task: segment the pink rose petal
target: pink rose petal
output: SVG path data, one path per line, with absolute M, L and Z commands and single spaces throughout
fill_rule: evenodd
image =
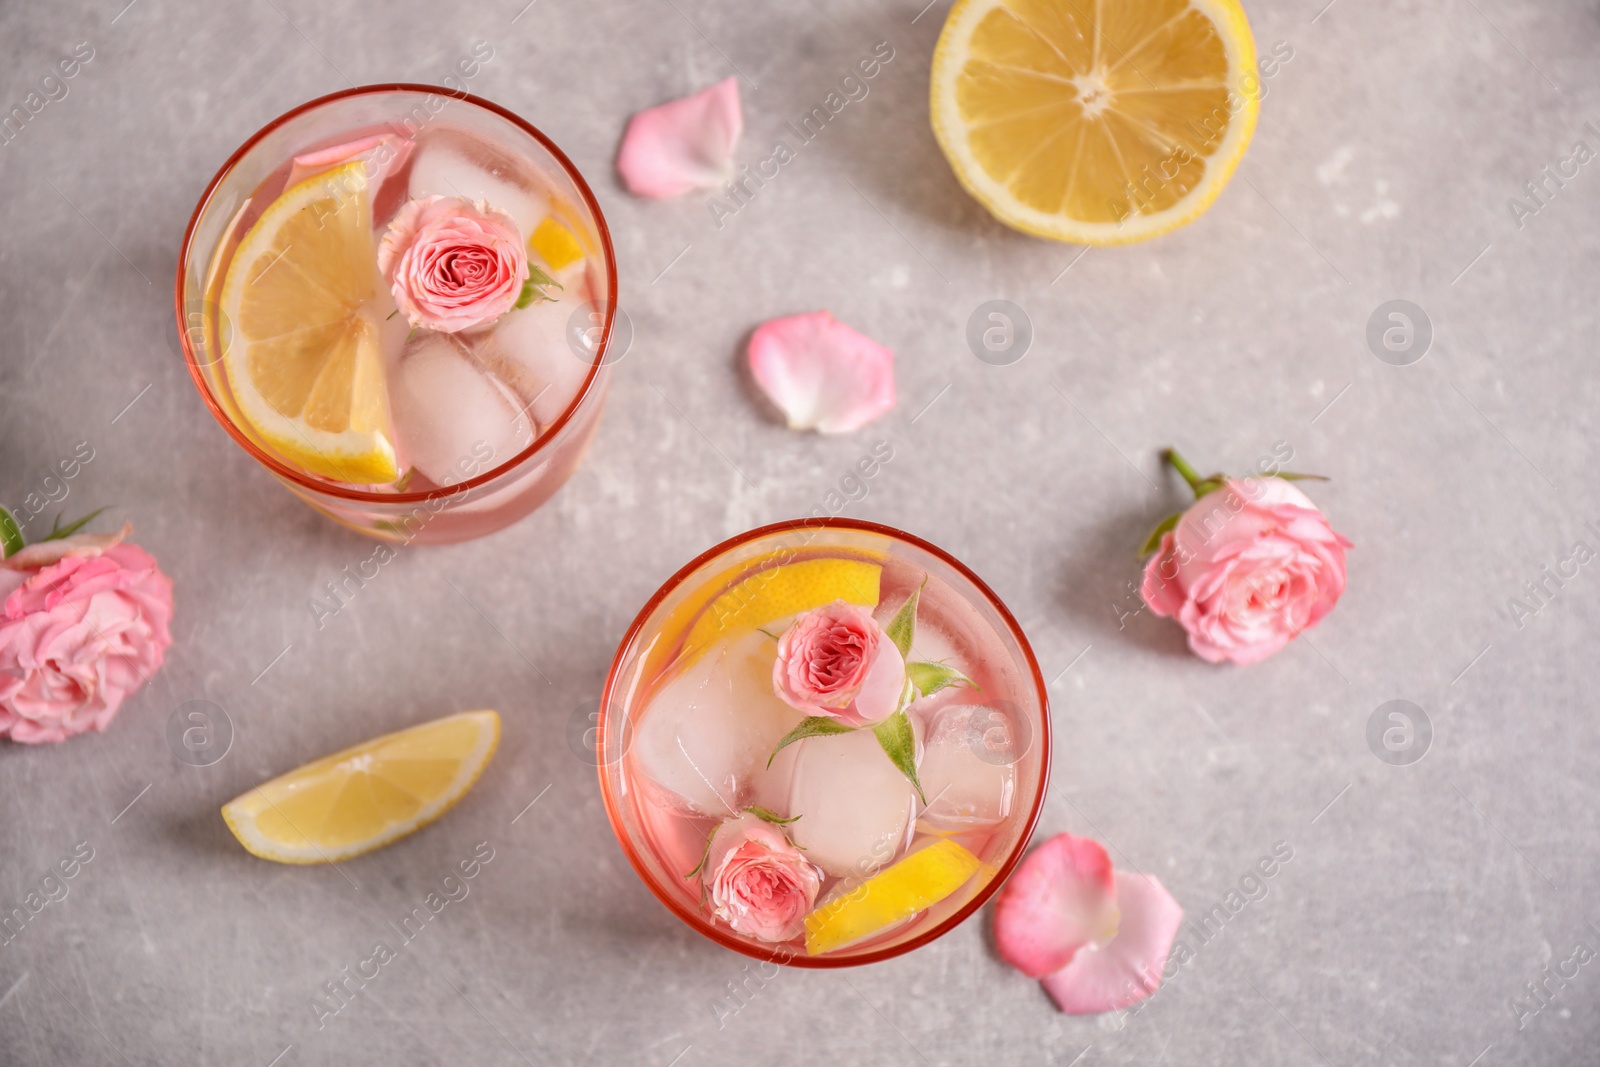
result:
M 3 566 L 13 570 L 24 571 L 46 567 L 68 556 L 95 557 L 120 543 L 132 533 L 131 523 L 125 522 L 120 530 L 111 534 L 78 533 L 56 540 L 38 542 L 24 547 L 3 561 Z
M 1042 979 L 1042 985 L 1063 1013 L 1091 1014 L 1124 1009 L 1150 996 L 1160 986 L 1162 973 L 1182 919 L 1183 909 L 1155 877 L 1120 871 L 1115 874 L 1116 901 L 1122 916 L 1115 936 L 1103 946 L 1079 952 L 1065 968 Z
M 286 187 L 291 186 L 312 175 L 335 166 L 358 159 L 368 162 L 368 176 L 374 179 L 374 187 L 385 177 L 399 171 L 407 161 L 414 147 L 413 140 L 394 134 L 380 134 L 294 156 Z
M 344 163 L 359 159 L 366 164 L 365 172 L 373 192 L 374 219 L 387 219 L 400 205 L 406 185 L 403 181 L 392 180 L 403 174 L 415 147 L 413 139 L 394 133 L 383 133 L 294 156 L 286 188 L 315 174 Z
M 896 711 L 905 687 L 906 673 L 905 662 L 897 646 L 885 636 L 879 643 L 878 653 L 870 665 L 854 703 L 855 714 L 864 725 L 878 723 Z
M 754 379 L 769 399 L 783 412 L 791 429 L 836 433 L 851 432 L 887 412 L 895 403 L 892 351 L 837 320 L 826 310 L 769 320 L 756 329 L 748 344 L 748 360 Z
M 1177 582 L 1178 567 L 1174 554 L 1174 535 L 1170 530 L 1162 534 L 1159 547 L 1144 571 L 1141 586 L 1141 595 L 1146 604 L 1158 615 L 1175 616 L 1183 606 L 1184 594 Z
M 1058 972 L 1083 954 L 1080 950 L 1110 941 L 1119 936 L 1119 916 L 1111 861 L 1101 843 L 1063 832 L 1037 847 L 1016 870 L 997 898 L 994 922 L 995 939 L 1001 957 L 1031 977 L 1039 978 Z
M 732 76 L 698 93 L 635 113 L 629 121 L 617 157 L 617 169 L 630 191 L 640 197 L 667 198 L 698 190 L 715 188 L 733 176 L 732 154 L 744 127 L 737 80 Z

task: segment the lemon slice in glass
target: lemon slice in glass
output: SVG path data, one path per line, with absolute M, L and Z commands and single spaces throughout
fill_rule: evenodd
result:
M 1033 235 L 1086 244 L 1124 244 L 1166 233 L 1198 217 L 1220 193 L 1246 150 L 1255 126 L 1261 94 L 1253 36 L 1238 0 L 958 0 L 946 21 L 931 64 L 931 118 L 936 137 L 962 185 L 1001 221 Z
M 816 955 L 853 943 L 912 916 L 951 895 L 980 870 L 982 864 L 972 852 L 953 840 L 941 839 L 908 855 L 893 865 L 814 909 L 804 920 L 807 954 Z
M 877 606 L 882 568 L 878 563 L 845 558 L 825 557 L 773 566 L 755 572 L 712 600 L 692 626 L 685 640 L 683 655 L 691 658 L 721 638 L 740 635 L 768 623 L 830 604 L 838 600 L 870 608 Z
M 562 272 L 569 266 L 585 258 L 584 248 L 575 234 L 552 215 L 545 218 L 536 226 L 528 242 L 530 250 L 543 259 L 552 272 Z
M 315 864 L 344 860 L 391 843 L 438 818 L 468 792 L 497 749 L 501 721 L 494 710 L 459 713 L 389 734 L 313 761 L 240 795 L 221 809 L 224 820 L 239 842 L 255 856 L 284 863 Z
M 219 308 L 232 334 L 222 358 L 231 393 L 247 428 L 280 457 L 317 475 L 346 483 L 383 484 L 399 478 L 378 338 L 378 326 L 367 307 L 378 286 L 370 185 L 363 161 L 354 161 L 313 176 L 288 189 L 268 207 L 243 239 L 227 270 Z

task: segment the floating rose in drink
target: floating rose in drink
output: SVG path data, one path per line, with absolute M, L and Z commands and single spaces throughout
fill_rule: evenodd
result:
M 799 616 L 784 632 L 778 643 L 773 674 L 774 691 L 789 705 L 809 715 L 826 717 L 853 726 L 877 724 L 899 708 L 906 679 L 905 660 L 895 644 L 867 611 L 840 600 Z
M 750 809 L 725 821 L 711 833 L 700 876 L 712 912 L 735 930 L 762 941 L 783 942 L 799 936 L 822 882 L 818 871 L 781 831 L 782 821 L 761 809 Z
M 481 201 L 472 202 L 460 197 L 428 196 L 408 200 L 393 217 L 378 247 L 378 268 L 389 284 L 398 309 L 413 327 L 451 334 L 493 323 L 517 304 L 529 279 L 529 266 L 523 237 L 511 216 Z

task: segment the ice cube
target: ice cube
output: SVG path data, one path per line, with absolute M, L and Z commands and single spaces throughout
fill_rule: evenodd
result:
M 542 428 L 551 425 L 573 401 L 593 366 L 568 343 L 569 320 L 578 304 L 565 298 L 554 301 L 540 301 L 510 312 L 498 319 L 487 333 L 477 335 L 472 342 L 481 360 L 511 383 Z
M 398 369 L 401 357 L 406 348 L 412 329 L 410 322 L 399 313 L 390 286 L 373 262 L 373 295 L 365 311 L 376 324 L 385 375 L 392 380 Z
M 512 392 L 478 366 L 460 343 L 450 335 L 424 331 L 406 345 L 391 380 L 391 407 L 398 447 L 416 470 L 438 485 L 452 484 L 504 462 L 525 448 L 532 439 L 532 427 Z
M 954 704 L 934 711 L 929 717 L 914 716 L 919 725 L 922 754 L 917 771 L 929 804 L 919 817 L 919 826 L 930 831 L 955 832 L 997 824 L 1010 813 L 1016 787 L 1015 755 L 1011 747 L 1017 737 L 1016 728 L 1002 709 L 966 704 Z
M 795 844 L 807 850 L 806 857 L 831 875 L 857 880 L 894 860 L 909 841 L 916 801 L 912 786 L 890 760 L 870 729 L 850 733 L 812 737 L 790 746 L 801 750 L 795 757 L 786 814 L 800 817 L 787 827 Z
M 458 129 L 443 128 L 421 135 L 411 169 L 408 193 L 411 198 L 434 195 L 463 197 L 472 200 L 485 200 L 491 206 L 505 212 L 515 220 L 525 242 L 542 219 L 551 212 L 549 197 L 534 165 L 477 136 Z
M 755 775 L 751 802 L 786 818 L 790 816 L 791 791 L 796 763 L 803 746 L 797 742 L 786 747 L 774 755 L 770 765 L 758 768 Z
M 755 776 L 765 766 L 779 739 L 801 721 L 802 715 L 776 697 L 771 680 L 776 644 L 765 635 L 755 631 L 712 647 L 683 672 L 663 686 L 638 716 L 631 753 L 638 771 L 657 788 L 650 799 L 686 814 L 725 817 L 753 802 Z

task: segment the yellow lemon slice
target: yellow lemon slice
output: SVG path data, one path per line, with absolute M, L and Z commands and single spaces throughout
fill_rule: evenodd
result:
M 878 563 L 846 558 L 825 557 L 770 567 L 743 579 L 712 600 L 693 625 L 685 639 L 682 654 L 686 657 L 696 655 L 720 639 L 746 633 L 767 623 L 841 600 L 868 608 L 877 606 L 882 568 Z
M 501 722 L 495 710 L 480 710 L 455 714 L 362 743 L 304 765 L 243 794 L 221 808 L 224 820 L 239 842 L 255 856 L 284 863 L 313 864 L 344 860 L 391 843 L 438 818 L 468 792 L 497 749 Z
M 530 249 L 543 259 L 552 272 L 560 272 L 566 267 L 584 258 L 585 253 L 578 239 L 570 229 L 551 216 L 547 216 L 535 228 L 529 240 Z
M 816 955 L 850 944 L 912 916 L 955 892 L 983 867 L 975 854 L 953 840 L 943 839 L 918 850 L 836 898 L 817 907 L 804 919 L 807 954 Z
M 1238 0 L 958 0 L 945 23 L 931 66 L 931 114 L 934 133 L 962 185 L 1001 221 L 1033 235 L 1086 244 L 1116 244 L 1142 240 L 1170 231 L 1198 217 L 1221 192 L 1249 144 L 1257 118 L 1261 93 L 1253 37 Z
M 219 308 L 232 332 L 222 360 L 230 389 L 243 420 L 269 448 L 307 471 L 341 482 L 379 485 L 399 478 L 376 324 L 367 306 L 378 285 L 370 186 L 363 161 L 354 161 L 313 176 L 288 189 L 270 205 L 245 236 L 227 270 Z

